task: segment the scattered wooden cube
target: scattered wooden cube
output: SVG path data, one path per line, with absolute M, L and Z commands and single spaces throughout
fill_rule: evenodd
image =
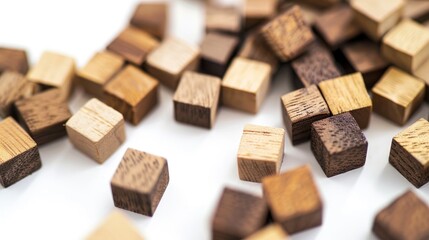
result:
M 411 191 L 407 191 L 386 207 L 379 212 L 375 217 L 372 229 L 376 236 L 382 239 L 427 239 L 429 235 L 429 208 L 427 204 L 414 193 Z
M 256 232 L 250 236 L 247 237 L 243 240 L 287 240 L 289 239 L 287 234 L 279 224 L 271 224 L 267 226 Z
M 119 212 L 115 211 L 109 215 L 98 228 L 87 237 L 86 240 L 119 240 L 123 239 L 132 240 L 143 240 L 138 231 L 132 224 L 124 215 Z
M 375 112 L 392 121 L 400 125 L 404 125 L 415 111 L 420 107 L 424 99 L 425 91 L 425 85 L 423 81 L 394 67 L 390 67 L 386 72 L 378 83 L 374 87 L 372 90 L 373 96 L 373 102 L 374 112 Z
M 162 39 L 165 35 L 168 22 L 168 12 L 169 8 L 167 3 L 140 3 L 136 8 L 134 13 L 130 21 L 130 24 L 145 31 L 150 34 L 158 38 Z
M 262 184 L 264 196 L 271 211 L 271 214 L 275 222 L 281 224 L 288 234 L 292 234 L 321 225 L 322 221 L 323 204 L 315 183 L 309 166 L 303 166 L 278 175 L 269 176 L 263 179 Z
M 41 162 L 37 145 L 29 135 L 10 117 L 8 117 L 0 122 L 0 184 L 5 188 L 30 175 L 41 167 Z
M 257 113 L 270 87 L 270 83 L 271 67 L 265 63 L 238 57 L 233 60 L 224 77 L 222 83 L 222 103 L 226 106 L 252 113 Z
M 186 71 L 190 71 L 197 70 L 199 62 L 200 53 L 199 49 L 177 39 L 171 38 L 167 38 L 164 42 L 148 56 L 147 65 L 148 72 L 169 88 L 176 89 L 182 74 Z
M 25 50 L 9 48 L 0 47 L 0 73 L 5 71 L 9 71 L 18 72 L 25 75 L 28 71 L 29 67 L 27 56 Z
M 136 67 L 131 65 L 128 65 L 120 71 L 109 83 L 105 85 L 104 89 L 105 103 L 122 113 L 125 119 L 135 125 L 139 123 L 147 113 L 155 107 L 158 101 L 158 81 L 151 76 Z
M 281 97 L 283 118 L 287 131 L 293 145 L 295 145 L 304 142 L 310 139 L 311 125 L 314 122 L 329 117 L 330 113 L 328 106 L 318 88 L 316 85 L 312 85 L 307 88 L 303 88 L 286 94 Z
M 111 181 L 111 187 L 115 206 L 133 212 L 149 216 L 153 216 L 154 213 L 165 191 L 169 182 L 169 173 L 167 160 L 164 158 L 129 148 L 123 157 Z
M 239 57 L 248 58 L 246 59 L 254 60 L 267 63 L 271 66 L 272 73 L 275 73 L 278 68 L 278 59 L 267 44 L 265 40 L 261 34 L 257 33 L 252 33 L 248 36 L 247 36 L 238 54 Z
M 372 103 L 365 86 L 361 73 L 354 73 L 337 78 L 321 82 L 319 87 L 328 105 L 332 115 L 340 114 L 346 112 L 350 112 L 362 129 L 368 128 L 372 109 Z
M 241 30 L 241 15 L 239 10 L 233 7 L 229 7 L 215 6 L 211 5 L 206 8 L 206 13 L 205 26 L 206 32 L 216 31 L 219 32 L 223 32 L 233 34 L 238 34 Z
M 412 125 L 397 135 L 393 138 L 390 152 L 389 161 L 404 177 L 416 187 L 418 188 L 425 184 L 429 181 L 429 122 L 422 118 Z
M 286 10 L 280 15 L 272 20 L 261 29 L 261 32 L 268 44 L 280 60 L 284 62 L 288 61 L 303 53 L 306 48 L 314 39 L 313 34 L 310 27 L 306 24 L 299 6 L 295 5 Z
M 279 2 L 279 0 L 245 0 L 244 5 L 244 22 L 246 27 L 251 27 L 259 23 L 269 19 L 275 16 L 277 13 Z
M 97 99 L 94 98 L 90 100 L 66 122 L 66 130 L 70 141 L 75 147 L 99 163 L 103 163 L 110 155 L 114 153 L 117 149 L 125 140 L 125 129 L 123 117 L 119 112 L 101 102 Z
M 72 115 L 64 98 L 64 97 L 59 89 L 52 89 L 35 95 L 31 97 L 17 101 L 15 104 L 19 121 L 29 133 L 30 135 L 38 145 L 50 142 L 66 135 L 66 130 L 64 125 L 71 116 Z
M 266 127 L 262 126 L 248 124 L 244 127 L 237 155 L 238 171 L 240 179 L 246 181 L 261 182 L 263 177 L 279 173 L 283 159 L 284 151 L 284 144 L 285 130 L 281 128 Z
M 231 239 L 242 239 L 254 233 L 263 227 L 267 221 L 268 217 L 268 209 L 264 200 L 260 197 L 256 196 L 240 191 L 234 190 L 229 188 L 225 188 L 219 201 L 212 221 L 212 240 Z
M 408 0 L 405 2 L 405 6 L 404 10 L 403 15 L 406 18 L 410 18 L 420 22 L 422 22 L 428 19 L 429 17 L 429 2 L 427 1 L 412 0 Z
M 213 76 L 192 72 L 185 72 L 173 97 L 175 117 L 176 121 L 203 127 L 210 128 L 213 126 L 215 119 L 220 95 L 221 85 L 221 79 Z

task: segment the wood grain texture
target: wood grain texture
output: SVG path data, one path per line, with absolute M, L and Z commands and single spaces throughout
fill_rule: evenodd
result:
M 125 140 L 125 129 L 123 117 L 120 113 L 96 99 L 94 98 L 90 100 L 66 122 L 66 129 L 70 142 L 79 150 L 91 158 L 99 163 L 104 163 L 110 155 L 114 153 L 117 149 Z
M 395 136 L 392 141 L 389 159 L 390 164 L 396 168 L 408 181 L 418 188 L 425 184 L 429 181 L 429 122 L 422 118 L 412 125 Z
M 125 119 L 135 125 L 137 125 L 156 105 L 158 101 L 158 81 L 154 78 L 136 67 L 131 65 L 128 65 L 118 73 L 104 88 L 105 103 L 112 107 L 121 113 L 122 113 Z
M 235 240 L 242 239 L 254 233 L 263 227 L 267 221 L 268 217 L 268 209 L 266 203 L 262 198 L 243 192 L 235 190 L 229 188 L 225 188 L 217 205 L 215 213 L 212 220 L 212 240 Z
M 176 89 L 182 74 L 186 71 L 192 71 L 197 70 L 200 58 L 200 51 L 198 48 L 188 44 L 178 39 L 172 38 L 168 38 L 163 41 L 161 45 L 148 56 L 147 67 L 148 72 L 160 81 L 164 85 L 172 89 Z
M 429 61 L 425 61 L 421 66 L 417 68 L 417 70 L 412 74 L 416 77 L 422 80 L 425 84 L 425 101 L 428 102 L 429 102 Z
M 242 23 L 241 22 L 241 16 L 240 12 L 237 8 L 211 5 L 206 8 L 205 28 L 207 32 L 215 31 L 219 32 L 223 32 L 233 34 L 238 34 L 241 30 Z
M 214 125 L 220 96 L 221 84 L 221 79 L 209 75 L 192 72 L 185 72 L 173 97 L 174 111 L 176 121 L 206 128 L 210 128 Z
M 425 93 L 425 85 L 423 81 L 405 72 L 394 67 L 390 67 L 386 72 L 378 83 L 374 87 L 372 90 L 373 96 L 373 102 L 374 112 L 375 112 L 392 121 L 400 125 L 405 125 L 413 113 L 420 107 L 423 102 Z
M 160 39 L 162 39 L 166 33 L 167 26 L 168 22 L 168 15 L 169 7 L 167 3 L 141 3 L 138 4 L 130 21 L 130 24 L 145 31 L 150 34 Z
M 0 122 L 0 183 L 3 187 L 7 187 L 13 184 L 31 174 L 40 168 L 41 168 L 41 162 L 37 145 L 29 135 L 10 117 L 8 117 Z
M 277 14 L 279 4 L 280 0 L 245 0 L 244 3 L 244 8 L 243 13 L 244 17 L 244 21 L 246 28 L 252 27 L 253 26 L 261 22 L 269 19 L 273 17 Z
M 224 77 L 222 83 L 222 102 L 225 106 L 256 114 L 257 113 L 269 89 L 270 85 L 271 67 L 265 63 L 238 57 L 233 60 Z
M 414 0 L 407 0 L 405 4 L 403 15 L 406 18 L 410 18 L 420 22 L 422 22 L 429 19 L 429 3 L 428 1 Z
M 111 181 L 111 187 L 115 206 L 133 212 L 149 216 L 153 216 L 154 213 L 165 191 L 169 182 L 169 174 L 167 160 L 164 158 L 129 148 L 124 155 Z
M 349 111 L 356 120 L 361 128 L 364 129 L 368 127 L 372 109 L 372 102 L 367 92 L 361 73 L 354 73 L 337 78 L 321 82 L 319 87 L 328 105 L 332 115 L 340 114 Z
M 244 127 L 237 155 L 238 172 L 241 180 L 256 182 L 261 182 L 263 177 L 279 173 L 282 162 L 283 163 L 285 130 L 281 128 L 268 127 L 248 124 Z
M 262 183 L 264 197 L 267 202 L 271 212 L 271 214 L 275 222 L 280 224 L 287 233 L 292 234 L 321 225 L 322 221 L 323 204 L 316 186 L 309 166 L 303 166 L 298 168 L 288 171 L 279 175 L 275 175 L 264 178 Z
M 372 229 L 376 236 L 381 240 L 396 239 L 400 240 L 411 239 L 429 239 L 429 208 L 425 202 L 416 195 L 416 194 L 409 190 L 397 198 L 391 203 L 380 211 L 375 217 Z
M 281 101 L 284 123 L 292 143 L 294 145 L 304 142 L 310 139 L 311 125 L 314 122 L 326 118 L 330 116 L 329 108 L 318 88 L 316 85 L 312 85 L 307 88 L 303 88 L 286 94 L 281 97 Z
M 15 104 L 19 121 L 38 145 L 41 145 L 50 142 L 66 135 L 65 124 L 72 114 L 64 97 L 59 89 L 53 89 L 35 95 L 31 97 L 17 101 Z
M 243 240 L 288 240 L 289 238 L 287 234 L 280 225 L 276 224 L 271 224 L 267 226 L 248 237 L 247 237 Z
M 26 51 L 21 49 L 17 49 L 11 48 L 0 47 L 0 73 L 5 71 L 9 71 L 18 72 L 25 75 L 28 71 L 29 67 Z
M 247 36 L 238 54 L 239 57 L 241 57 L 266 63 L 270 65 L 272 74 L 273 74 L 277 71 L 279 63 L 277 58 L 265 41 L 262 35 L 257 32 L 253 32 Z
M 134 227 L 130 220 L 128 220 L 121 212 L 114 211 L 89 235 L 85 240 L 120 240 L 124 239 L 131 240 L 143 240 L 139 233 L 137 228 Z

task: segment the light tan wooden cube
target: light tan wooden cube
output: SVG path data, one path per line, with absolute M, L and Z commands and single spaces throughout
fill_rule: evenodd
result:
M 138 231 L 126 217 L 122 214 L 120 212 L 114 211 L 104 220 L 102 224 L 89 235 L 85 240 L 117 240 L 121 239 L 134 240 L 143 240 Z

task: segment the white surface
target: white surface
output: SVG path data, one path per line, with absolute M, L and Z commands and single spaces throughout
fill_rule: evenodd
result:
M 220 108 L 215 126 L 211 131 L 177 123 L 173 119 L 172 92 L 162 86 L 160 104 L 136 127 L 126 124 L 127 140 L 119 150 L 103 165 L 99 165 L 73 148 L 66 138 L 39 148 L 44 166 L 34 174 L 6 189 L 0 188 L 0 239 L 83 239 L 114 209 L 109 183 L 114 171 L 128 146 L 168 158 L 170 174 L 170 182 L 154 216 L 150 218 L 122 210 L 132 221 L 146 239 L 210 239 L 210 220 L 223 187 L 229 186 L 262 195 L 260 184 L 240 181 L 237 174 L 236 153 L 244 124 L 250 123 L 283 128 L 279 97 L 293 89 L 287 67 L 275 79 L 269 95 L 258 114 L 251 115 L 225 108 Z M 292 239 L 374 239 L 370 230 L 375 213 L 408 188 L 413 188 L 428 201 L 429 184 L 417 191 L 387 161 L 392 137 L 402 129 L 374 114 L 370 127 L 365 131 L 369 144 L 369 150 L 366 165 L 362 168 L 329 179 L 325 177 L 310 150 L 308 143 L 293 147 L 287 138 L 282 171 L 306 164 L 310 164 L 324 201 L 323 226 L 293 236 Z M 103 49 L 107 44 L 127 22 L 136 2 L 131 0 L 101 1 L 89 0 L 62 1 L 54 0 L 15 0 L 0 2 L 0 27 L 1 31 L 0 45 L 23 47 L 27 49 L 33 64 L 45 49 L 58 51 L 75 57 L 80 67 L 98 50 Z M 203 7 L 196 1 L 175 0 L 172 7 L 171 34 L 197 44 L 202 34 Z M 76 91 L 71 106 L 73 113 L 90 98 L 81 91 Z M 428 117 L 426 104 L 414 116 L 407 126 L 420 117 Z

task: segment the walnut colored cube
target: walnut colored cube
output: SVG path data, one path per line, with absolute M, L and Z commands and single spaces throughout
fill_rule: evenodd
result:
M 238 54 L 239 57 L 248 58 L 246 59 L 254 60 L 267 63 L 271 66 L 272 74 L 276 72 L 278 68 L 279 62 L 276 56 L 267 44 L 265 40 L 262 35 L 257 32 L 254 32 L 247 36 Z
M 165 35 L 168 22 L 168 12 L 169 8 L 167 3 L 139 3 L 130 21 L 130 24 L 145 31 L 150 34 L 158 38 L 162 39 Z
M 0 73 L 6 71 L 18 72 L 25 75 L 29 69 L 29 65 L 27 57 L 26 51 L 21 49 L 8 48 L 0 47 Z
M 209 5 L 206 10 L 205 26 L 206 32 L 212 32 L 212 31 L 228 33 L 233 34 L 238 34 L 241 30 L 241 15 L 240 11 L 236 8 L 232 7 L 228 7 Z
M 114 211 L 104 220 L 102 224 L 89 235 L 85 240 L 117 240 L 121 239 L 134 240 L 143 240 L 139 233 L 137 228 L 120 212 Z

